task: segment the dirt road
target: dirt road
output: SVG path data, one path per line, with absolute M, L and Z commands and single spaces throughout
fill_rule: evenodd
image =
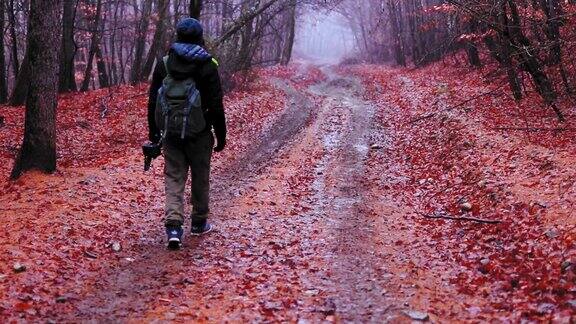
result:
M 276 81 L 278 87 L 288 94 L 288 106 L 262 133 L 259 140 L 243 154 L 229 161 L 216 161 L 213 179 L 213 218 L 217 231 L 198 240 L 186 236 L 183 250 L 169 253 L 163 241 L 161 179 L 157 166 L 155 178 L 139 174 L 140 156 L 135 154 L 122 162 L 131 165 L 128 169 L 113 164 L 102 170 L 79 170 L 77 176 L 96 193 L 104 183 L 116 182 L 119 187 L 113 194 L 123 196 L 124 205 L 151 206 L 137 215 L 139 220 L 117 229 L 103 228 L 101 234 L 109 241 L 122 234 L 123 250 L 100 255 L 85 250 L 83 255 L 91 259 L 82 264 L 93 271 L 77 275 L 74 268 L 58 268 L 61 278 L 42 278 L 35 282 L 60 286 L 61 296 L 39 311 L 19 303 L 25 319 L 47 318 L 56 321 L 138 322 L 145 321 L 186 321 L 231 322 L 295 321 L 409 322 L 413 319 L 452 320 L 473 319 L 476 313 L 468 311 L 470 307 L 480 307 L 483 301 L 461 299 L 449 283 L 451 270 L 458 266 L 434 246 L 426 232 L 403 203 L 403 197 L 389 191 L 391 187 L 406 180 L 408 172 L 387 159 L 393 134 L 386 129 L 378 118 L 374 107 L 363 99 L 363 88 L 357 79 L 341 76 L 329 68 L 324 68 L 328 81 L 300 90 L 280 80 Z M 93 208 L 113 208 L 119 202 L 100 198 L 101 204 Z M 142 188 L 151 186 L 152 190 L 134 192 L 128 188 Z M 87 226 L 79 231 L 94 231 L 100 228 Z M 111 214 L 117 223 L 121 215 Z M 75 230 L 64 225 L 63 231 Z
M 301 320 L 349 320 L 358 322 L 390 320 L 409 321 L 402 311 L 420 311 L 427 314 L 430 300 L 443 292 L 441 277 L 429 272 L 422 281 L 420 264 L 428 256 L 427 251 L 415 250 L 412 244 L 418 236 L 398 201 L 371 185 L 371 178 L 387 172 L 367 165 L 371 161 L 385 159 L 387 134 L 374 123 L 374 108 L 362 99 L 362 88 L 356 79 L 341 77 L 327 69 L 329 80 L 302 93 L 279 81 L 279 86 L 289 94 L 289 104 L 285 112 L 266 131 L 248 154 L 227 165 L 220 166 L 214 174 L 214 218 L 218 231 L 203 239 L 187 239 L 182 252 L 168 253 L 163 248 L 161 228 L 149 230 L 142 235 L 147 243 L 135 246 L 135 260 L 124 262 L 87 282 L 86 287 L 98 287 L 78 303 L 78 313 L 69 313 L 64 319 L 133 320 L 146 319 L 226 321 Z M 149 213 L 161 214 L 162 203 L 159 197 L 150 203 L 155 207 Z

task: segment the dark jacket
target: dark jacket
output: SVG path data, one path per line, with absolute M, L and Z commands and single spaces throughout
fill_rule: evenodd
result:
M 174 43 L 171 47 L 169 52 L 168 67 L 170 73 L 173 78 L 178 79 L 193 78 L 201 95 L 202 105 L 208 126 L 207 125 L 207 132 L 213 127 L 219 146 L 226 142 L 226 122 L 223 104 L 223 95 L 221 83 L 216 62 L 211 55 L 198 45 L 183 43 Z M 149 134 L 149 139 L 153 142 L 158 142 L 160 138 L 160 131 L 155 121 L 155 111 L 158 92 L 162 85 L 164 78 L 168 75 L 163 61 L 156 65 L 149 94 L 148 114 Z

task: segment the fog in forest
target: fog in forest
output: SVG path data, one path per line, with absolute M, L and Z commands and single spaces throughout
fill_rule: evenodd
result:
M 337 63 L 347 56 L 355 55 L 355 43 L 353 34 L 344 18 L 340 14 L 333 12 L 324 13 L 310 12 L 301 17 L 300 26 L 297 31 L 295 43 L 295 53 L 296 57 L 323 63 Z

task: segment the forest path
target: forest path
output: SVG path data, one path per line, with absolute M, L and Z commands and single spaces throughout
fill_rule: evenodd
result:
M 381 177 L 383 170 L 367 165 L 371 160 L 380 164 L 386 150 L 386 132 L 373 123 L 374 108 L 362 99 L 362 87 L 358 80 L 341 76 L 326 67 L 327 81 L 310 89 L 297 90 L 281 81 L 275 81 L 289 96 L 288 107 L 245 155 L 214 174 L 214 220 L 219 231 L 202 239 L 186 239 L 184 250 L 170 254 L 157 246 L 142 247 L 138 260 L 123 269 L 114 269 L 106 277 L 102 295 L 97 295 L 84 301 L 82 317 L 93 318 L 96 305 L 107 304 L 99 318 L 128 317 L 148 320 L 163 319 L 222 321 L 308 320 L 314 322 L 327 319 L 362 322 L 409 321 L 400 311 L 427 309 L 429 300 L 438 294 L 439 278 L 432 273 L 416 272 L 416 265 L 426 261 L 429 251 L 414 249 L 410 244 L 417 236 L 405 217 L 408 213 L 397 200 L 371 184 L 370 177 Z M 161 212 L 161 202 L 156 202 L 157 212 Z M 370 147 L 375 143 L 381 147 L 376 151 Z M 150 298 L 143 302 L 137 301 L 144 296 Z
M 64 297 L 37 315 L 59 321 L 135 322 L 148 321 L 187 321 L 232 322 L 295 321 L 411 322 L 405 311 L 427 311 L 432 307 L 441 307 L 458 312 L 457 294 L 452 291 L 443 275 L 444 269 L 433 266 L 437 255 L 402 204 L 402 197 L 392 196 L 386 188 L 404 179 L 405 173 L 386 158 L 386 151 L 391 150 L 388 130 L 375 120 L 375 108 L 363 99 L 363 87 L 357 79 L 342 76 L 326 66 L 327 81 L 309 88 L 297 88 L 279 80 L 274 81 L 288 96 L 288 105 L 246 153 L 218 166 L 213 175 L 213 221 L 218 229 L 206 237 L 192 238 L 187 234 L 181 252 L 166 251 L 161 218 L 163 207 L 162 180 L 157 161 L 154 177 L 135 173 L 141 168 L 141 157 L 135 154 L 117 166 L 113 164 L 101 170 L 80 170 L 76 178 L 82 178 L 82 189 L 104 194 L 97 197 L 80 193 L 79 205 L 96 200 L 98 204 L 89 203 L 90 208 L 106 208 L 111 211 L 121 205 L 139 211 L 138 222 L 128 221 L 125 227 L 111 233 L 97 220 L 78 229 L 65 226 L 63 232 L 102 231 L 105 242 L 124 234 L 122 252 L 91 253 L 93 242 L 79 242 L 85 246 L 84 255 L 91 259 L 88 273 L 67 267 L 58 269 L 60 279 L 54 279 Z M 123 215 L 113 212 L 111 218 L 117 223 Z M 75 180 L 64 180 L 66 188 L 76 185 Z M 115 182 L 118 188 L 100 188 Z M 121 200 L 108 199 L 107 193 Z M 59 257 L 66 258 L 68 249 Z

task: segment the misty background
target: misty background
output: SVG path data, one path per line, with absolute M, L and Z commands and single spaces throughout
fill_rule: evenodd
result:
M 297 58 L 323 63 L 337 63 L 347 57 L 354 55 L 355 51 L 355 39 L 352 31 L 342 15 L 333 11 L 329 11 L 321 13 L 310 11 L 301 17 L 300 24 L 296 36 L 294 53 Z

